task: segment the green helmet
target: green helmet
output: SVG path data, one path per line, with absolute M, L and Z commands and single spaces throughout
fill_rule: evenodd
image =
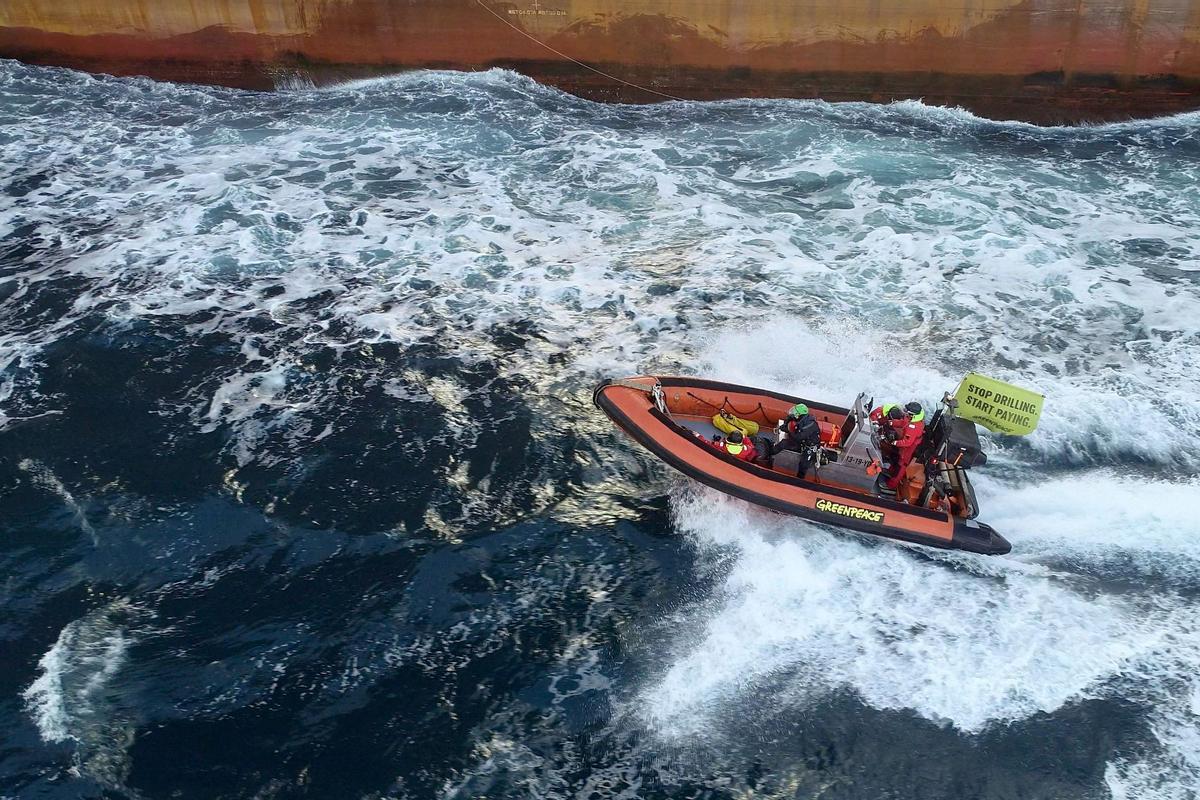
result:
M 802 403 L 798 403 L 792 407 L 788 413 L 788 416 L 797 418 L 808 414 L 809 410 L 806 404 Z

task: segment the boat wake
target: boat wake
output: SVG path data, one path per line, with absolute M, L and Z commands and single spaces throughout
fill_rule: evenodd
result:
M 699 550 L 733 554 L 714 609 L 679 630 L 674 655 L 661 678 L 642 695 L 642 715 L 655 731 L 673 741 L 731 736 L 764 720 L 808 713 L 847 690 L 870 708 L 912 715 L 977 737 L 1091 701 L 1134 704 L 1143 710 L 1157 753 L 1111 752 L 1105 779 L 1114 795 L 1124 797 L 1184 797 L 1200 789 L 1200 740 L 1193 734 L 1200 719 L 1195 676 L 1200 672 L 1200 545 L 1192 510 L 1200 503 L 1200 486 L 1193 478 L 1174 482 L 1111 469 L 1060 466 L 1048 480 L 1033 478 L 1045 466 L 1043 453 L 1005 446 L 995 464 L 980 469 L 977 480 L 984 519 L 1014 543 L 1012 556 L 990 558 L 888 544 L 762 510 L 701 487 L 681 484 L 671 495 L 675 525 Z M 783 390 L 812 386 L 811 397 L 837 397 L 873 384 L 883 400 L 953 383 L 903 355 L 890 370 L 882 368 L 883 341 L 870 346 L 862 333 L 846 330 L 834 338 L 782 326 L 753 365 L 744 356 L 759 343 L 751 332 L 716 336 L 705 356 L 718 378 L 738 382 L 766 374 Z M 833 369 L 848 342 L 866 355 Z M 1061 395 L 1062 383 L 1054 383 L 1051 404 Z

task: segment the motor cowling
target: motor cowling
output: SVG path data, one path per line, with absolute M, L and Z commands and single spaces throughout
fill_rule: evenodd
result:
M 955 417 L 950 419 L 944 438 L 941 456 L 944 461 L 957 467 L 966 468 L 981 466 L 986 464 L 987 458 L 981 447 L 978 433 L 975 423 Z

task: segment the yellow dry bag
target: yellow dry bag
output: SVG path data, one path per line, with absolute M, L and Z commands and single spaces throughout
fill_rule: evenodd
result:
M 758 434 L 759 430 L 759 425 L 755 422 L 738 418 L 727 412 L 721 411 L 712 418 L 712 424 L 719 430 L 726 434 L 728 434 L 735 430 L 740 430 L 745 436 L 753 436 Z

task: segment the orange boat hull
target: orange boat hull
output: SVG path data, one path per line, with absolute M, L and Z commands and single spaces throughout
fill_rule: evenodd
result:
M 987 525 L 955 517 L 943 512 L 910 505 L 848 487 L 796 478 L 759 465 L 739 461 L 703 443 L 691 430 L 673 421 L 672 417 L 710 417 L 719 406 L 771 428 L 797 402 L 805 402 L 825 431 L 842 422 L 848 409 L 767 391 L 695 378 L 643 376 L 615 383 L 605 380 L 594 392 L 594 403 L 623 431 L 665 463 L 693 479 L 725 493 L 780 512 L 883 537 L 932 546 L 993 555 L 1010 552 L 1010 544 Z M 662 388 L 668 415 L 658 409 L 648 391 L 657 379 Z M 630 385 L 646 385 L 645 391 Z

